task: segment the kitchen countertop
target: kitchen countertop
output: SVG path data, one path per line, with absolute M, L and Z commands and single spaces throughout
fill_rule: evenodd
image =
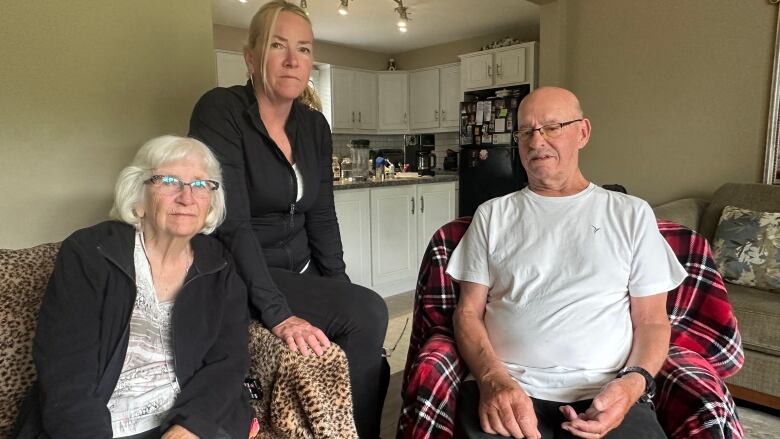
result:
M 415 184 L 425 184 L 458 181 L 457 172 L 444 172 L 438 172 L 434 177 L 400 178 L 387 179 L 383 181 L 375 180 L 352 182 L 333 181 L 333 186 L 334 190 L 342 190 L 366 188 L 371 188 L 397 186 Z

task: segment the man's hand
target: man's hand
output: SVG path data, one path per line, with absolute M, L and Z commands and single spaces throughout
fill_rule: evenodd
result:
M 498 371 L 487 375 L 478 380 L 479 385 L 480 401 L 478 410 L 481 427 L 487 433 L 518 438 L 539 439 L 541 435 L 537 428 L 537 420 L 531 399 L 513 379 L 504 371 Z
M 326 335 L 318 328 L 298 317 L 292 316 L 282 322 L 273 328 L 271 332 L 286 343 L 291 350 L 299 352 L 305 356 L 309 356 L 309 348 L 318 356 L 321 356 L 328 347 L 330 347 L 330 342 Z
M 199 439 L 199 436 L 195 435 L 185 428 L 179 425 L 172 425 L 161 437 L 161 439 Z
M 561 406 L 560 409 L 568 421 L 562 423 L 561 427 L 575 436 L 588 439 L 601 438 L 620 424 L 628 412 L 645 390 L 645 380 L 640 374 L 632 373 L 609 382 L 599 394 L 594 398 L 590 407 L 583 413 L 578 414 L 570 405 Z

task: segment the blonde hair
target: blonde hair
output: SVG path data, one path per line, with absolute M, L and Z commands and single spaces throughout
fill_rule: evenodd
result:
M 267 90 L 269 87 L 266 74 L 267 53 L 271 43 L 271 36 L 280 12 L 290 12 L 302 18 L 311 26 L 311 22 L 305 11 L 295 4 L 282 0 L 272 0 L 261 7 L 253 17 L 250 23 L 248 40 L 245 46 L 245 50 L 250 50 L 261 46 L 260 57 L 260 69 L 259 73 L 263 90 Z M 301 94 L 297 99 L 304 104 L 313 109 L 321 111 L 321 102 L 311 84 L 307 85 Z
M 210 196 L 210 204 L 203 228 L 199 233 L 210 234 L 224 221 L 226 213 L 224 193 L 221 170 L 219 162 L 207 146 L 196 139 L 168 135 L 151 139 L 140 148 L 131 164 L 121 171 L 115 186 L 114 197 L 114 203 L 109 214 L 112 218 L 140 228 L 141 222 L 135 211 L 136 206 L 143 202 L 145 181 L 151 178 L 156 168 L 192 157 L 197 157 L 201 159 L 209 179 L 219 182 L 221 186 Z

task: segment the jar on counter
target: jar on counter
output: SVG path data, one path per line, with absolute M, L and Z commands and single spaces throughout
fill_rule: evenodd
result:
M 342 161 L 340 165 L 341 175 L 341 181 L 353 182 L 353 177 L 352 173 L 353 165 L 350 157 L 345 157 Z
M 341 169 L 339 161 L 338 156 L 334 155 L 333 157 L 332 155 L 332 169 L 333 179 L 334 181 L 338 181 L 341 177 Z

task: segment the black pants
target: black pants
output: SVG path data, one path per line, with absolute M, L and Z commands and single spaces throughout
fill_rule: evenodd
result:
M 360 439 L 375 439 L 379 437 L 381 414 L 389 380 L 389 365 L 381 353 L 388 322 L 388 312 L 384 300 L 376 293 L 366 288 L 343 281 L 321 277 L 312 263 L 304 275 L 271 267 L 270 273 L 275 283 L 285 296 L 293 313 L 319 328 L 334 342 L 342 348 L 348 360 L 353 399 L 355 422 Z
M 665 439 L 666 437 L 651 406 L 647 402 L 633 405 L 620 425 L 603 437 L 607 439 Z M 492 438 L 498 438 L 502 436 L 485 433 L 481 427 L 478 414 L 479 392 L 478 387 L 475 381 L 467 381 L 462 383 L 458 396 L 457 407 L 457 415 L 455 421 L 455 438 L 483 439 Z M 559 402 L 543 400 L 532 398 L 538 422 L 538 429 L 541 434 L 542 439 L 568 439 L 576 437 L 559 427 L 566 420 L 559 410 L 559 406 L 568 404 Z M 583 400 L 569 404 L 579 413 L 584 412 L 591 404 L 592 400 Z

